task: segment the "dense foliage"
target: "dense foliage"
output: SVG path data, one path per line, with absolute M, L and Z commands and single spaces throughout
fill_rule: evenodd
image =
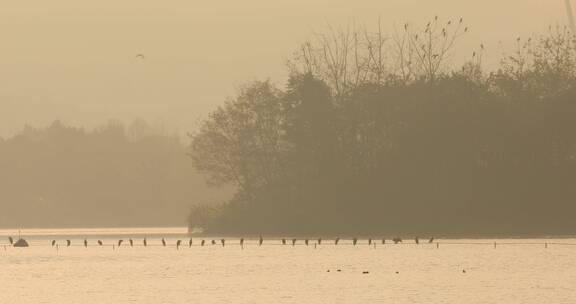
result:
M 461 68 L 451 67 L 449 61 L 455 41 L 469 30 L 459 21 L 444 22 L 437 19 L 416 30 L 409 24 L 392 36 L 359 31 L 330 33 L 303 45 L 291 63 L 291 77 L 283 91 L 266 81 L 249 83 L 235 97 L 214 111 L 191 137 L 190 155 L 197 169 L 205 172 L 215 184 L 234 184 L 238 190 L 234 198 L 218 207 L 201 206 L 193 210 L 189 218 L 190 227 L 200 226 L 212 233 L 373 234 L 515 235 L 528 234 L 565 234 L 576 233 L 576 132 L 576 40 L 569 30 L 558 28 L 541 37 L 517 41 L 517 50 L 503 59 L 500 68 L 490 73 L 483 72 L 481 66 L 484 46 L 480 46 Z

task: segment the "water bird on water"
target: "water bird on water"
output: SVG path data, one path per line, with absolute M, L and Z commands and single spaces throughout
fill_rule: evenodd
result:
M 87 247 L 88 247 L 88 243 L 87 239 L 84 239 L 84 246 Z
M 189 243 L 189 247 L 191 247 L 193 243 L 193 239 L 191 238 L 190 237 Z
M 204 246 L 205 244 L 205 240 L 202 240 L 201 242 L 201 246 Z
M 67 243 L 67 247 L 71 246 L 71 240 L 66 240 Z
M 143 242 L 144 247 L 148 246 L 147 245 L 147 239 L 145 238 L 144 237 Z
M 166 246 L 166 242 L 164 238 L 162 238 L 161 242 L 162 240 L 162 245 L 165 246 Z
M 419 239 L 417 236 L 415 239 L 415 243 L 418 244 L 419 244 Z
M 101 246 L 103 245 L 103 242 L 100 240 L 98 240 L 98 245 Z
M 55 246 L 56 242 L 56 240 L 52 240 L 51 245 L 51 246 Z
M 212 245 L 216 245 L 216 241 L 215 240 L 211 240 L 211 243 Z
M 14 243 L 13 239 L 10 235 L 8 238 L 8 239 L 11 245 L 15 244 Z
M 260 247 L 263 243 L 263 238 L 261 235 L 259 238 L 259 245 Z
M 130 237 L 129 242 L 130 246 L 133 247 L 133 241 Z
M 370 246 L 372 244 L 372 240 L 370 237 L 368 240 L 368 245 Z
M 393 239 L 393 242 L 396 244 L 400 243 L 401 241 L 402 243 L 402 239 L 398 237 L 397 237 Z
M 181 240 L 178 240 L 176 244 L 176 247 L 178 250 L 181 244 Z
M 293 239 L 292 240 L 292 246 L 295 246 L 297 239 L 295 238 Z
M 121 240 L 118 241 L 118 247 L 120 247 L 123 242 L 122 238 Z
M 382 244 L 385 244 L 386 241 L 384 237 L 382 240 Z
M 433 237 L 429 239 L 428 243 L 433 243 L 434 241 L 434 237 Z
M 286 245 L 286 239 L 284 238 L 282 238 L 282 245 Z
M 225 245 L 225 239 L 221 239 L 221 243 L 224 248 Z
M 242 237 L 240 240 L 240 246 L 243 246 L 244 242 L 244 240 Z
M 357 238 L 353 238 L 353 245 L 356 246 L 357 242 Z
M 307 239 L 305 239 L 305 245 L 308 246 L 309 244 L 309 240 Z
M 335 241 L 335 245 L 338 245 L 340 238 L 336 238 Z

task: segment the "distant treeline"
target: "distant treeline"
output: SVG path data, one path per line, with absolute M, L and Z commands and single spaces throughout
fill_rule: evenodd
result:
M 215 184 L 235 184 L 238 190 L 234 198 L 217 207 L 199 205 L 189 216 L 190 227 L 201 227 L 212 233 L 293 234 L 436 235 L 507 235 L 576 234 L 576 39 L 566 28 L 553 28 L 540 37 L 517 40 L 515 50 L 502 58 L 501 65 L 490 73 L 483 70 L 484 45 L 470 52 L 470 59 L 459 68 L 450 64 L 458 38 L 469 32 L 462 20 L 442 21 L 436 18 L 419 29 L 408 23 L 391 35 L 363 30 L 333 31 L 302 45 L 290 63 L 290 78 L 283 90 L 266 81 L 248 83 L 236 96 L 214 111 L 191 137 L 190 154 L 197 169 L 207 174 Z
M 204 179 L 196 173 L 178 136 L 165 135 L 160 128 L 155 128 L 140 119 L 127 126 L 114 121 L 92 130 L 68 126 L 58 121 L 45 128 L 26 127 L 19 133 L 7 139 L 0 139 L 0 227 L 18 228 L 43 227 L 165 226 L 184 225 L 191 205 L 200 201 L 209 200 L 214 193 L 206 189 Z M 214 195 L 213 199 L 222 199 L 223 196 Z

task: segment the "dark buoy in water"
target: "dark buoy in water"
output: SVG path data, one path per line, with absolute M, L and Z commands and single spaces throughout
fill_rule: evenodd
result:
M 466 271 L 467 270 L 462 270 L 462 274 L 463 272 L 465 275 Z
M 25 240 L 21 238 L 20 238 L 12 245 L 15 247 L 29 247 L 29 245 L 26 240 Z

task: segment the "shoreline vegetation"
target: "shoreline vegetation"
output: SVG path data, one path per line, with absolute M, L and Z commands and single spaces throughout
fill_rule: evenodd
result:
M 189 215 L 189 228 L 201 227 L 209 234 L 296 235 L 486 235 L 575 235 L 576 224 L 572 216 L 576 211 L 576 39 L 567 27 L 550 27 L 547 33 L 531 38 L 517 38 L 515 50 L 502 57 L 499 67 L 489 72 L 483 69 L 484 45 L 479 42 L 464 64 L 456 66 L 451 63 L 460 39 L 470 31 L 462 19 L 446 20 L 436 17 L 422 25 L 407 24 L 391 33 L 376 29 L 330 30 L 301 45 L 288 64 L 290 78 L 282 89 L 267 81 L 249 82 L 234 96 L 212 112 L 190 136 L 189 154 L 197 170 L 207 175 L 214 186 L 231 185 L 237 189 L 233 198 L 218 205 L 196 205 Z

